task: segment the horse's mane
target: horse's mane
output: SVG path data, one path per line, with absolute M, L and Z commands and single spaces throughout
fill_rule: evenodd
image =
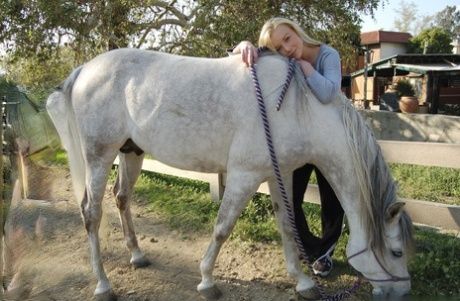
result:
M 345 96 L 340 95 L 343 105 L 343 123 L 346 131 L 348 144 L 351 151 L 361 193 L 361 198 L 362 222 L 367 235 L 370 246 L 375 251 L 382 254 L 385 249 L 385 226 L 387 210 L 389 206 L 397 201 L 397 188 L 395 182 L 392 177 L 388 166 L 383 157 L 380 147 L 377 143 L 372 131 L 367 125 L 362 117 Z M 407 213 L 403 211 L 399 222 L 401 230 L 401 238 L 406 249 L 411 249 L 413 244 L 412 225 L 410 218 Z
M 353 107 L 350 100 L 341 94 L 337 98 L 342 104 L 342 121 L 345 129 L 348 146 L 352 154 L 352 159 L 360 189 L 361 197 L 360 205 L 361 211 L 362 223 L 368 239 L 369 245 L 375 252 L 382 254 L 385 249 L 385 231 L 386 213 L 389 206 L 397 201 L 396 186 L 395 182 L 392 177 L 388 166 L 384 159 L 379 145 L 378 145 L 373 133 L 357 110 Z M 399 222 L 401 230 L 401 238 L 406 249 L 412 249 L 413 242 L 412 223 L 407 213 L 403 211 Z M 298 66 L 296 69 L 296 82 L 304 92 L 309 89 L 303 77 L 302 72 Z

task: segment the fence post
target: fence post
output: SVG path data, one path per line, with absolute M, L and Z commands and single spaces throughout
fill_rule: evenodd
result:
M 209 183 L 210 187 L 211 199 L 215 202 L 217 202 L 221 200 L 223 196 L 225 188 L 224 184 L 225 182 L 225 174 L 218 173 L 220 174 L 213 175 L 210 180 Z
M 0 125 L 0 147 L 2 150 L 0 160 L 0 227 L 1 225 L 0 232 L 0 276 L 1 286 L 4 282 L 4 274 L 3 276 L 4 265 L 3 258 L 4 260 L 3 251 L 3 247 L 4 215 L 5 210 L 4 207 L 4 198 L 3 200 L 4 192 L 4 166 L 3 161 L 4 159 L 3 140 L 4 112 L 4 101 L 6 104 L 6 98 L 7 97 L 3 96 L 0 102 L 0 116 L 1 120 Z M 0 300 L 3 300 L 3 289 L 0 289 Z

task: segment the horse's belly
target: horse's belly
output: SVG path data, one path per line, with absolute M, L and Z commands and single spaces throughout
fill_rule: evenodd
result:
M 181 127 L 180 124 L 166 128 L 164 124 L 160 128 L 154 127 L 152 131 L 143 134 L 148 136 L 142 139 L 135 139 L 140 141 L 139 145 L 146 153 L 150 154 L 157 160 L 166 164 L 177 168 L 202 172 L 224 172 L 226 169 L 230 144 L 230 136 L 210 130 L 206 131 Z
M 181 157 L 166 155 L 168 156 L 153 154 L 154 158 L 159 161 L 170 166 L 181 169 L 195 171 L 199 172 L 214 173 L 222 173 L 226 171 L 226 167 L 224 161 L 210 160 L 208 158 L 196 156 L 191 156 Z

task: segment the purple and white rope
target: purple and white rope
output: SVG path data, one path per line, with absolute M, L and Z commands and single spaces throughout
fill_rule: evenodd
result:
M 300 257 L 303 263 L 307 265 L 312 272 L 312 264 L 309 260 L 300 238 L 300 235 L 296 226 L 294 214 L 291 204 L 289 202 L 288 198 L 282 178 L 271 134 L 269 121 L 262 93 L 258 79 L 255 64 L 250 67 L 251 75 L 254 83 L 255 91 L 264 128 L 265 135 L 270 157 L 273 167 L 275 176 L 282 199 L 285 205 L 287 216 L 292 227 L 295 241 L 300 253 Z M 340 301 L 350 297 L 360 286 L 360 278 L 355 282 L 351 288 L 342 291 L 333 295 L 329 295 L 325 292 L 324 287 L 320 284 L 318 275 L 313 277 L 313 278 L 323 301 Z M 279 110 L 292 78 L 295 68 L 295 63 L 293 59 L 289 59 L 289 65 L 288 76 L 284 85 L 283 86 L 280 97 L 278 99 L 276 108 Z M 258 53 L 262 52 L 265 48 L 259 48 Z
M 279 111 L 283 101 L 285 97 L 285 95 L 287 91 L 291 81 L 294 74 L 295 68 L 295 63 L 293 59 L 290 59 L 289 61 L 289 65 L 288 70 L 287 77 L 283 86 L 281 92 L 277 101 L 276 109 Z

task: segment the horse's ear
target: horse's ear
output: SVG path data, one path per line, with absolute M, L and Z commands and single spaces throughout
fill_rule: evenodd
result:
M 403 211 L 403 207 L 405 206 L 405 202 L 395 202 L 388 207 L 386 211 L 386 221 L 389 222 L 399 221 L 399 219 Z

